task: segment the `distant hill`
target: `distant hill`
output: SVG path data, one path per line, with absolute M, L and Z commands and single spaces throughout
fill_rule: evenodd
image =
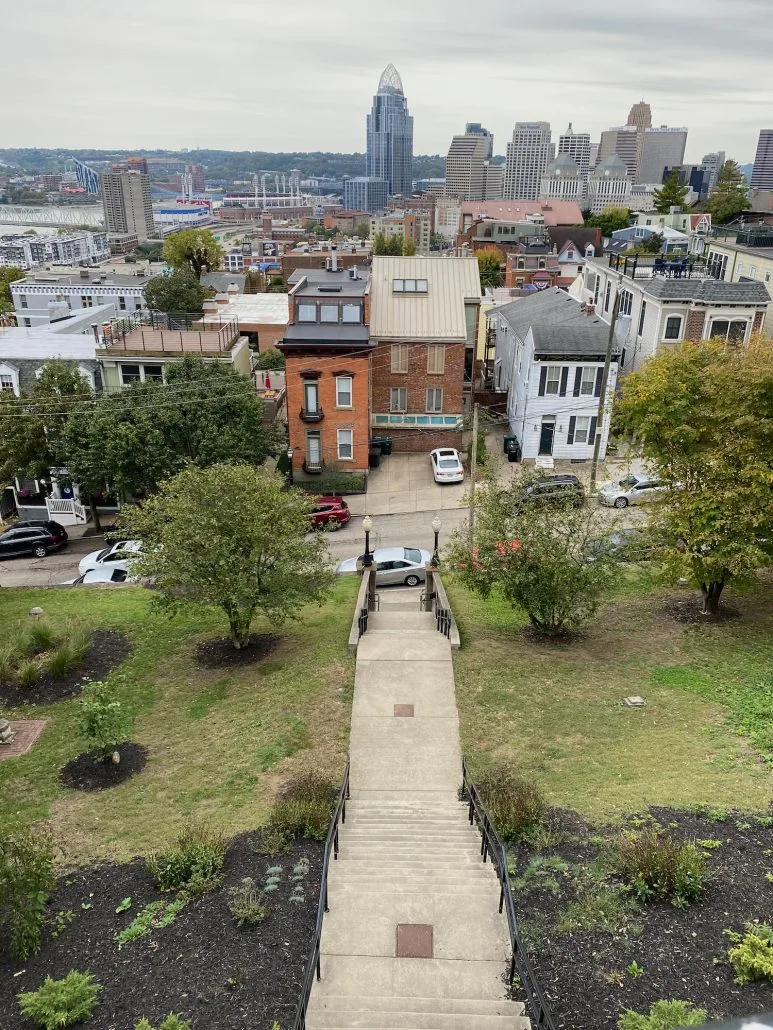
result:
M 753 168 L 753 163 L 739 165 L 741 171 L 750 183 L 751 179 Z

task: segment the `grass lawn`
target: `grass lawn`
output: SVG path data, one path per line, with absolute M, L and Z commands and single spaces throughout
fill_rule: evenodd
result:
M 740 610 L 741 618 L 716 625 L 684 626 L 662 611 L 670 592 L 633 581 L 597 615 L 572 644 L 531 643 L 521 632 L 528 619 L 495 596 L 483 602 L 457 583 L 448 582 L 448 593 L 462 636 L 462 647 L 453 660 L 464 750 L 478 769 L 494 758 L 511 758 L 539 780 L 552 804 L 575 809 L 595 820 L 612 819 L 653 805 L 679 807 L 704 804 L 714 808 L 766 809 L 773 791 L 773 754 L 773 587 L 768 583 L 747 596 L 728 593 L 726 602 Z M 648 704 L 641 710 L 622 706 L 623 696 L 642 695 Z
M 355 663 L 346 646 L 358 582 L 352 577 L 340 577 L 328 602 L 322 608 L 311 606 L 278 630 L 257 618 L 252 630 L 280 633 L 279 647 L 262 662 L 243 667 L 206 670 L 192 658 L 198 641 L 227 633 L 225 617 L 215 612 L 170 618 L 151 609 L 152 593 L 141 588 L 0 590 L 0 625 L 9 630 L 39 604 L 53 623 L 73 617 L 87 627 L 119 630 L 131 638 L 134 654 L 110 677 L 137 716 L 133 739 L 150 749 L 145 771 L 113 789 L 87 794 L 59 786 L 59 768 L 84 749 L 76 733 L 78 717 L 76 700 L 3 712 L 5 716 L 48 718 L 51 722 L 28 755 L 0 761 L 0 825 L 4 827 L 50 819 L 69 864 L 105 857 L 123 859 L 148 852 L 174 834 L 192 815 L 205 818 L 231 835 L 261 824 L 276 783 L 294 770 L 312 767 L 339 777 L 344 766 Z

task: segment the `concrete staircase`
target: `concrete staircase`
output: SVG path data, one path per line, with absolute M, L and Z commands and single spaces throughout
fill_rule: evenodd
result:
M 351 742 L 351 798 L 340 836 L 340 854 L 329 870 L 329 913 L 325 916 L 321 946 L 322 980 L 313 988 L 306 1020 L 308 1030 L 390 1030 L 529 1030 L 522 1004 L 506 999 L 505 971 L 511 954 L 506 923 L 498 911 L 499 885 L 493 866 L 482 863 L 480 834 L 467 821 L 467 806 L 457 799 L 461 762 L 450 644 L 436 629 L 434 615 L 419 610 L 419 589 L 386 588 L 380 591 L 380 610 L 370 615 L 368 629 L 358 646 Z

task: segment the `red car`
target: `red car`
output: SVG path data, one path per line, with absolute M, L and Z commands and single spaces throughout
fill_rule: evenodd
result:
M 329 495 L 316 498 L 315 506 L 309 516 L 313 529 L 326 529 L 334 531 L 347 524 L 351 518 L 351 513 L 345 500 L 340 495 Z

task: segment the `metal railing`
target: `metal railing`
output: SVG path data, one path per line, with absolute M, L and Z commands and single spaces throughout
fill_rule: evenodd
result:
M 512 890 L 509 877 L 506 851 L 476 786 L 471 779 L 465 758 L 462 765 L 464 799 L 468 801 L 470 825 L 477 823 L 482 836 L 481 853 L 484 863 L 490 856 L 500 883 L 499 912 L 506 911 L 511 947 L 511 957 L 509 971 L 509 981 L 511 985 L 517 972 L 526 995 L 532 1026 L 536 1030 L 556 1030 L 556 1025 L 537 980 L 518 928 Z
M 328 873 L 331 849 L 334 861 L 338 859 L 339 849 L 339 824 L 344 824 L 346 819 L 346 803 L 350 795 L 350 759 L 347 753 L 344 776 L 326 838 L 323 856 L 321 876 L 320 894 L 312 948 L 302 980 L 300 996 L 291 1030 L 305 1030 L 305 1022 L 308 1005 L 314 981 L 321 979 L 321 938 L 324 915 L 328 910 Z
M 358 620 L 359 637 L 361 638 L 367 630 L 368 624 L 369 609 L 366 607 L 361 608 Z
M 451 611 L 447 608 L 437 607 L 435 613 L 437 630 L 450 639 L 451 629 Z

